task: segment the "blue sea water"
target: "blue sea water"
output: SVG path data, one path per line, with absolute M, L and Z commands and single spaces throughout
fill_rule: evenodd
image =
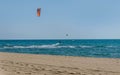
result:
M 7 52 L 20 53 L 37 54 L 43 54 L 56 55 L 73 56 L 78 56 L 91 57 L 95 57 L 112 58 L 120 58 L 120 40 L 94 40 L 90 39 L 92 40 L 0 40 L 0 52 Z

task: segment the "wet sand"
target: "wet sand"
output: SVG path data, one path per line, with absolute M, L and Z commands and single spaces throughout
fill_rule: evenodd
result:
M 120 59 L 104 58 L 96 58 L 80 57 L 64 56 L 60 56 L 46 55 L 42 55 L 26 54 L 10 53 L 6 53 L 0 52 L 0 75 L 120 75 Z

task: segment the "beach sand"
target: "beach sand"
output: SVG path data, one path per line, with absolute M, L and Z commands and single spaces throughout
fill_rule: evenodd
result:
M 27 54 L 10 53 L 6 53 L 0 52 L 0 75 L 120 75 L 120 59 L 101 58 L 96 58 L 80 57 L 64 56 L 41 55 Z

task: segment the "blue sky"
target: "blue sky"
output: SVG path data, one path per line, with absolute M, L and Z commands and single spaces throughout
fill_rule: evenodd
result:
M 120 39 L 120 0 L 0 0 L 0 39 Z M 36 15 L 36 11 L 39 6 L 42 10 L 41 11 L 41 17 L 37 17 Z M 64 36 L 67 34 L 69 34 L 69 36 Z

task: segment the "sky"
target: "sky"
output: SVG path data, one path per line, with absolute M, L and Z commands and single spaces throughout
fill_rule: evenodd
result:
M 120 39 L 120 0 L 0 0 L 0 39 Z M 37 8 L 41 8 L 41 15 L 42 16 L 38 17 L 36 15 Z M 68 34 L 68 36 L 65 35 Z

